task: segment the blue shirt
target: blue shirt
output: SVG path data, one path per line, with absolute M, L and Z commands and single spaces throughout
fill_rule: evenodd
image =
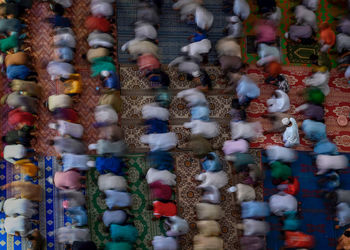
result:
M 196 120 L 209 121 L 209 112 L 210 112 L 208 107 L 206 106 L 194 106 L 196 107 L 192 107 L 190 111 L 191 113 L 191 120 Z
M 123 168 L 125 167 L 125 163 L 124 162 L 121 158 L 115 157 L 97 157 L 96 160 L 96 168 L 97 170 L 100 174 L 113 173 L 116 175 L 122 176 L 124 175 Z
M 242 76 L 240 80 L 236 89 L 238 98 L 239 98 L 239 102 L 242 103 L 246 102 L 247 100 L 251 100 L 256 98 L 260 96 L 260 90 L 256 83 L 246 76 Z
M 104 86 L 107 88 L 116 89 L 114 90 L 119 90 L 121 89 L 119 77 L 116 72 L 110 71 L 109 72 L 110 75 L 104 80 Z
M 209 160 L 206 155 L 204 160 L 201 164 L 203 169 L 206 171 L 212 172 L 216 172 L 222 170 L 222 165 L 220 160 L 216 153 L 212 152 L 210 152 L 209 155 L 210 155 L 214 158 L 213 160 Z
M 302 123 L 302 129 L 305 134 L 307 139 L 315 141 L 319 141 L 327 138 L 326 135 L 326 126 L 324 123 L 318 122 L 308 119 Z

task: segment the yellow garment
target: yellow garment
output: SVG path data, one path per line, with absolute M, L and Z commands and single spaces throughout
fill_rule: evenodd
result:
M 64 93 L 65 94 L 80 94 L 82 91 L 82 85 L 83 87 L 81 76 L 80 74 L 72 74 L 68 77 L 70 78 L 64 82 L 64 88 L 65 86 Z
M 38 167 L 28 159 L 23 159 L 18 161 L 17 160 L 14 164 L 16 167 L 20 167 L 21 173 L 22 173 L 31 177 L 33 177 L 37 176 L 38 171 Z

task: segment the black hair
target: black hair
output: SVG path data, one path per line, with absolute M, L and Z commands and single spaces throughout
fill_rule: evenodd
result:
M 241 106 L 238 99 L 237 98 L 233 98 L 235 99 L 232 99 L 231 107 L 235 109 L 241 109 Z
M 212 154 L 208 154 L 207 157 L 208 160 L 214 160 L 215 158 Z
M 7 140 L 6 141 L 6 136 L 2 136 L 2 142 L 6 142 Z
M 349 237 L 350 237 L 350 231 L 346 230 L 344 233 L 344 236 Z
M 64 14 L 64 10 L 65 11 L 63 6 L 61 4 L 55 3 L 52 8 L 53 12 L 58 15 L 61 16 L 65 15 Z

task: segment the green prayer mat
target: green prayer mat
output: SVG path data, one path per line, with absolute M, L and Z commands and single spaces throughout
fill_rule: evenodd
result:
M 313 62 L 308 58 L 312 55 L 315 54 L 317 55 L 320 48 L 320 46 L 318 43 L 312 44 L 307 45 L 307 44 L 289 42 L 287 45 L 287 53 L 289 61 L 292 63 L 310 64 Z
M 165 235 L 165 230 L 163 227 L 163 220 L 159 220 L 153 221 L 152 218 L 154 217 L 152 211 L 147 210 L 148 205 L 152 205 L 152 201 L 150 198 L 148 184 L 143 176 L 147 173 L 147 168 L 144 154 L 131 154 L 133 155 L 128 155 L 125 161 L 127 162 L 126 177 L 129 184 L 131 194 L 132 192 L 133 204 L 132 208 L 127 212 L 135 217 L 128 220 L 131 222 L 133 221 L 138 231 L 139 236 L 135 246 L 136 249 L 151 249 L 150 243 L 155 235 Z M 92 240 L 95 242 L 99 249 L 103 249 L 105 244 L 109 241 L 110 238 L 108 233 L 104 231 L 104 226 L 102 221 L 99 221 L 99 218 L 107 208 L 99 190 L 97 183 L 99 174 L 95 169 L 89 170 L 87 181 L 87 202 L 89 217 L 89 226 L 91 233 Z

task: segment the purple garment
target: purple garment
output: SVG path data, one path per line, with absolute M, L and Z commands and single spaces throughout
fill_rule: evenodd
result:
M 346 18 L 345 18 L 343 19 L 342 19 L 337 28 L 338 33 L 344 33 L 348 35 L 350 35 L 350 19 Z
M 252 236 L 244 236 L 240 238 L 241 247 L 242 249 L 249 250 L 260 250 L 265 249 L 265 242 L 264 238 L 260 237 Z
M 291 25 L 289 29 L 289 39 L 293 40 L 294 41 L 298 42 L 299 39 L 307 39 L 311 37 L 312 35 L 312 28 L 308 25 Z
M 324 111 L 323 107 L 318 105 L 312 104 L 308 104 L 307 108 L 304 112 L 304 114 L 307 118 L 308 119 L 319 121 L 322 121 L 324 117 Z

